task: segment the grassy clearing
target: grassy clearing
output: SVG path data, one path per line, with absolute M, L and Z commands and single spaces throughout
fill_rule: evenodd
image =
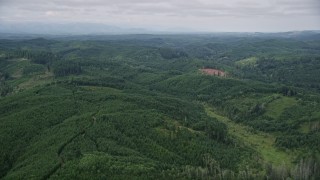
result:
M 54 78 L 53 73 L 49 72 L 44 73 L 46 74 L 42 74 L 30 77 L 29 79 L 19 84 L 19 88 L 22 89 L 28 89 L 36 86 L 41 85 L 47 84 L 53 81 Z
M 260 153 L 265 162 L 269 162 L 273 164 L 278 166 L 284 164 L 288 166 L 292 166 L 292 162 L 294 158 L 292 152 L 286 152 L 278 149 L 274 147 L 275 137 L 271 134 L 256 131 L 255 133 L 248 127 L 244 125 L 239 124 L 232 121 L 226 117 L 220 115 L 216 113 L 213 109 L 208 106 L 205 106 L 206 113 L 211 117 L 213 117 L 226 124 L 228 128 L 228 132 L 233 136 L 236 138 L 240 139 L 242 141 L 247 145 L 253 148 L 259 153 Z
M 294 98 L 290 97 L 288 97 L 282 96 L 282 97 L 278 99 L 273 101 L 267 105 L 266 111 L 265 115 L 266 115 L 275 119 L 279 118 L 279 117 L 285 109 L 289 107 L 297 104 L 297 102 Z
M 320 111 L 316 112 L 313 112 L 312 114 L 312 118 L 318 120 L 320 120 Z
M 305 133 L 309 133 L 310 131 L 310 122 L 304 122 L 306 123 L 302 123 L 299 130 L 301 131 L 299 132 Z
M 257 57 L 248 57 L 250 58 L 243 59 L 236 62 L 235 63 L 236 65 L 241 66 L 254 66 L 256 63 L 258 59 Z

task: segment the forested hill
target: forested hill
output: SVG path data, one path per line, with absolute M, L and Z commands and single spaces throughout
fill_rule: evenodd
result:
M 318 31 L 269 34 L 253 33 L 229 33 L 186 35 L 128 35 L 106 36 L 34 36 L 0 35 L 0 48 L 0 178 L 7 179 L 320 179 L 320 37 Z

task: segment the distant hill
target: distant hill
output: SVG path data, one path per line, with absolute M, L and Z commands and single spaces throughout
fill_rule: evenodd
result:
M 144 29 L 130 28 L 125 28 L 114 26 L 102 24 L 94 23 L 36 23 L 2 23 L 0 27 L 0 33 L 23 34 L 29 34 L 60 35 L 64 35 L 95 34 L 127 34 L 144 33 L 148 31 Z

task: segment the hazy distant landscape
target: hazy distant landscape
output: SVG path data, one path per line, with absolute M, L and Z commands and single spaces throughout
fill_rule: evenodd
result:
M 0 179 L 217 179 L 221 180 L 246 179 L 274 179 L 315 180 L 320 179 L 320 45 L 319 2 L 315 0 L 297 1 L 273 1 L 233 0 L 226 2 L 202 0 L 180 1 L 110 0 L 106 1 L 60 0 L 45 1 L 33 0 L 26 2 L 19 0 L 5 0 L 0 2 Z

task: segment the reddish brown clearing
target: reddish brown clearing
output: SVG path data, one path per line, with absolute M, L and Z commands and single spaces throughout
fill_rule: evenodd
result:
M 204 68 L 199 70 L 205 74 L 210 75 L 222 76 L 225 77 L 226 75 L 227 74 L 223 71 L 215 69 L 208 68 Z

